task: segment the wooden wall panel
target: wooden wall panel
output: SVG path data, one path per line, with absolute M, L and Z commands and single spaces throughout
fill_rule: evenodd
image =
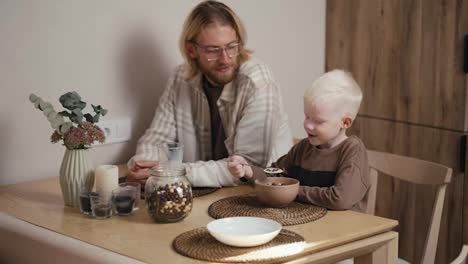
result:
M 466 107 L 466 76 L 462 72 L 462 59 L 463 55 L 461 38 L 468 32 L 465 19 L 468 4 L 461 0 L 351 0 L 347 1 L 327 0 L 326 69 L 343 68 L 351 71 L 364 90 L 365 95 L 360 114 L 364 115 L 459 131 L 466 131 L 465 117 Z
M 356 134 L 364 141 L 368 149 L 379 150 L 441 163 L 454 169 L 452 181 L 447 190 L 439 238 L 436 263 L 447 263 L 458 255 L 462 242 L 462 231 L 463 190 L 464 178 L 459 166 L 460 139 L 463 133 L 444 130 L 366 117 L 358 117 L 350 129 L 348 134 Z M 377 192 L 376 214 L 398 220 L 400 224 L 397 230 L 400 236 L 399 245 L 399 256 L 413 263 L 419 263 L 421 256 L 424 242 L 428 227 L 435 195 L 435 189 L 431 187 L 410 184 L 388 177 L 380 177 Z
M 343 68 L 351 72 L 363 89 L 364 98 L 358 120 L 350 132 L 358 133 L 369 148 L 435 161 L 454 168 L 454 177 L 447 193 L 439 241 L 436 263 L 447 263 L 457 255 L 462 242 L 468 245 L 468 195 L 464 196 L 464 192 L 468 193 L 468 180 L 464 180 L 459 167 L 460 136 L 468 133 L 468 76 L 462 72 L 463 38 L 468 32 L 468 0 L 351 0 L 347 1 L 327 0 L 326 69 Z M 434 189 L 408 185 L 385 177 L 379 183 L 379 194 L 382 198 L 377 205 L 377 214 L 394 217 L 400 221 L 400 255 L 411 261 L 418 262 L 434 196 Z

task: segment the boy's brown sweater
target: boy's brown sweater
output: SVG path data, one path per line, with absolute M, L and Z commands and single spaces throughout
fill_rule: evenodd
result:
M 301 185 L 296 200 L 313 204 L 331 209 L 343 210 L 346 209 L 363 212 L 366 210 L 368 195 L 370 184 L 368 162 L 366 149 L 362 141 L 357 136 L 350 136 L 340 144 L 330 149 L 320 149 L 310 144 L 307 138 L 302 140 L 292 147 L 288 153 L 280 158 L 271 166 L 283 169 L 285 176 L 295 178 L 299 180 Z M 253 166 L 254 175 L 253 179 L 256 179 L 267 176 L 262 170 L 263 169 Z

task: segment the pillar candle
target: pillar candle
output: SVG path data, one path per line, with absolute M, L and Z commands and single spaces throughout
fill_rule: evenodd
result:
M 118 167 L 114 165 L 99 165 L 95 170 L 95 190 L 98 192 L 110 192 L 118 187 Z

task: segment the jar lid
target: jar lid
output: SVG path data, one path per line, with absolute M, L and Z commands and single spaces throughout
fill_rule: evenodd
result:
M 165 165 L 161 165 L 155 168 L 151 169 L 151 173 L 150 171 L 151 176 L 178 176 L 182 176 L 186 175 L 186 171 L 185 167 L 181 164 L 167 164 Z

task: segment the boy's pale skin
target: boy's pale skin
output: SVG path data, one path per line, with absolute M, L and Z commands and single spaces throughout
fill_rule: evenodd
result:
M 221 56 L 217 59 L 209 62 L 204 53 L 191 43 L 188 43 L 186 48 L 191 59 L 196 60 L 201 71 L 212 85 L 217 86 L 222 86 L 232 81 L 237 73 L 239 66 L 238 57 L 234 57 L 230 58 L 224 49 Z M 202 30 L 195 40 L 199 45 L 207 47 L 225 47 L 230 44 L 234 43 L 238 41 L 236 31 L 230 26 L 217 23 L 213 23 L 202 29 Z M 135 161 L 135 165 L 130 171 L 128 177 L 128 181 L 135 181 L 144 184 L 149 176 L 151 168 L 158 165 L 158 161 L 143 160 L 139 161 Z
M 304 129 L 307 134 L 309 143 L 312 145 L 325 149 L 332 148 L 338 145 L 346 139 L 347 140 L 346 129 L 350 127 L 354 119 L 348 114 L 342 114 L 342 111 L 337 110 L 337 104 L 315 103 L 311 103 L 306 100 L 304 102 L 304 112 L 305 116 L 304 123 Z M 243 166 L 248 162 L 241 156 L 235 155 L 230 158 L 230 162 L 228 162 L 228 169 L 233 176 L 237 178 L 245 177 L 250 178 L 253 176 L 253 172 L 250 166 Z

